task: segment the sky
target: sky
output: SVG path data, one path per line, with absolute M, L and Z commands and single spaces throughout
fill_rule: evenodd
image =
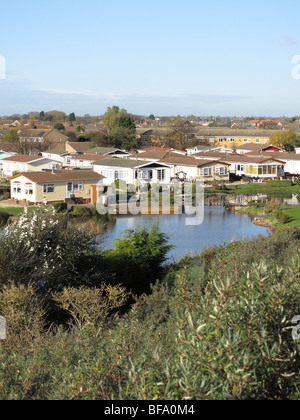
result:
M 0 115 L 21 114 L 36 111 L 62 110 L 67 113 L 102 115 L 109 106 L 116 105 L 134 114 L 164 116 L 170 115 L 223 116 L 300 116 L 300 4 L 299 0 L 272 1 L 268 0 L 247 2 L 234 0 L 216 0 L 211 2 L 199 0 L 154 0 L 150 2 L 115 0 L 53 0 L 49 2 L 16 0 L 12 3 L 4 2 L 1 6 L 0 41 Z

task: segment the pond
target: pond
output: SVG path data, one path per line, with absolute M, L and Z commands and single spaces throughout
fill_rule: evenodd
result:
M 220 245 L 223 243 L 230 243 L 232 240 L 237 241 L 259 235 L 267 236 L 270 231 L 266 228 L 257 226 L 253 224 L 251 218 L 246 215 L 238 215 L 231 212 L 227 211 L 222 207 L 205 207 L 205 213 L 204 224 L 197 226 L 186 226 L 186 215 L 132 216 L 116 217 L 115 220 L 108 222 L 103 229 L 103 236 L 99 237 L 99 244 L 102 249 L 110 249 L 114 247 L 114 241 L 125 234 L 125 231 L 133 231 L 139 227 L 150 227 L 159 221 L 159 226 L 162 231 L 171 237 L 170 241 L 176 248 L 169 253 L 170 262 L 179 260 L 186 255 L 199 255 L 206 246 Z

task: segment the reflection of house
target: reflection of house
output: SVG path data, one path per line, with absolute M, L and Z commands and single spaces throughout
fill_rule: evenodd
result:
M 170 174 L 171 170 L 169 165 L 163 163 L 131 160 L 129 159 L 107 158 L 93 164 L 94 171 L 104 176 L 104 185 L 110 185 L 118 179 L 123 181 L 130 185 L 135 185 L 137 181 L 143 182 L 158 183 L 166 184 L 170 182 Z
M 85 171 L 68 171 L 46 172 L 32 172 L 19 174 L 11 178 L 11 195 L 12 199 L 30 202 L 31 203 L 39 203 L 45 200 L 49 203 L 58 202 L 62 202 L 69 198 L 74 197 L 78 200 L 83 202 L 92 200 L 93 186 L 103 179 L 103 176 L 91 171 Z
M 39 171 L 57 169 L 61 167 L 60 163 L 54 160 L 43 157 L 37 157 L 25 155 L 14 155 L 16 156 L 9 157 L 2 160 L 3 164 L 3 174 L 6 176 L 12 176 L 14 172 L 22 172 Z

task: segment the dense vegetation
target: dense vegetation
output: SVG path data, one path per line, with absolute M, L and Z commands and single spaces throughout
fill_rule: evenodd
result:
M 0 343 L 0 399 L 103 399 L 107 400 L 142 399 L 296 399 L 300 397 L 299 342 L 292 338 L 292 319 L 300 313 L 299 251 L 300 237 L 298 229 L 286 229 L 267 238 L 260 237 L 206 250 L 196 259 L 186 259 L 172 266 L 163 267 L 169 247 L 168 239 L 156 226 L 150 231 L 143 228 L 118 240 L 114 251 L 104 252 L 95 249 L 93 238 L 69 223 L 66 215 L 57 215 L 52 209 L 40 208 L 38 212 L 22 215 L 0 238 L 0 314 L 6 316 L 8 339 Z M 130 288 L 136 295 L 134 299 L 130 292 Z

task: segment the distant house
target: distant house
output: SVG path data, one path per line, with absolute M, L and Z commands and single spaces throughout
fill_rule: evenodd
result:
M 246 123 L 236 123 L 232 124 L 231 128 L 233 129 L 238 128 L 249 128 L 256 127 L 256 125 L 250 121 Z
M 155 162 L 141 161 L 127 159 L 107 158 L 94 163 L 93 167 L 94 171 L 104 176 L 104 180 L 103 181 L 105 185 L 110 185 L 118 179 L 123 181 L 130 185 L 135 185 L 137 181 L 144 183 L 156 183 L 167 184 L 170 182 L 171 174 L 171 166 L 163 162 L 159 163 Z
M 2 160 L 8 158 L 9 158 L 15 155 L 15 153 L 1 152 L 0 153 L 0 176 L 3 172 L 3 164 Z
M 65 151 L 69 152 L 70 153 L 88 153 L 88 151 L 91 147 L 91 142 L 71 142 L 67 141 L 66 144 Z
M 258 144 L 263 145 L 269 144 L 270 138 L 274 133 L 274 130 L 258 130 L 257 128 L 249 129 L 227 129 L 213 128 L 207 129 L 201 128 L 197 134 L 197 138 L 201 138 L 206 139 L 207 143 L 211 145 L 216 145 L 227 148 L 232 149 L 239 146 L 250 143 Z
M 92 169 L 93 169 L 93 163 L 100 161 L 107 158 L 107 156 L 92 154 L 80 154 L 82 155 L 73 156 L 69 157 L 69 163 L 71 167 L 79 168 Z
M 70 163 L 71 154 L 69 152 L 63 151 L 53 150 L 51 149 L 44 152 L 42 152 L 42 156 L 51 160 L 54 160 L 60 162 L 63 166 L 71 164 Z
M 60 162 L 50 159 L 43 157 L 37 157 L 25 155 L 15 155 L 10 157 L 9 157 L 2 160 L 3 166 L 3 174 L 8 177 L 12 176 L 16 172 L 25 172 L 38 171 L 58 169 L 61 167 Z
M 173 155 L 165 158 L 159 162 L 165 163 L 172 166 L 172 178 L 184 179 L 193 180 L 197 180 L 214 181 L 212 180 L 229 181 L 229 164 L 217 159 L 214 160 L 196 159 L 192 157 L 182 157 Z
M 264 152 L 259 154 L 259 156 L 257 153 L 253 152 L 247 155 L 248 156 L 258 157 L 267 159 L 268 158 L 272 158 L 280 160 L 285 162 L 284 169 L 285 174 L 288 175 L 300 175 L 300 155 L 295 153 L 282 152 L 264 151 Z
M 65 143 L 70 139 L 66 135 L 54 129 L 30 129 L 26 128 L 22 129 L 18 132 L 20 138 L 20 142 L 25 142 L 35 144 L 41 144 L 50 147 L 55 143 Z
M 246 154 L 254 152 L 260 153 L 260 152 L 264 153 L 265 152 L 285 152 L 285 150 L 279 147 L 271 145 L 263 146 L 260 144 L 254 144 L 250 143 L 244 146 L 240 146 L 235 149 L 237 154 Z
M 228 164 L 230 164 L 230 172 L 238 176 L 245 176 L 251 178 L 271 179 L 274 178 L 284 176 L 285 172 L 284 167 L 286 163 L 284 159 L 276 159 L 272 157 L 264 157 L 262 156 L 258 157 L 246 155 L 233 155 L 229 156 L 225 156 L 223 160 Z
M 37 172 L 21 173 L 11 178 L 11 199 L 23 201 L 34 204 L 43 202 L 44 200 L 49 203 L 59 202 L 63 202 L 69 199 L 73 199 L 79 202 L 98 202 L 93 196 L 94 186 L 103 179 L 103 176 L 92 171 L 83 171 L 63 171 Z
M 105 147 L 94 147 L 87 150 L 86 154 L 94 154 L 113 157 L 127 157 L 131 156 L 131 154 L 123 150 L 117 148 Z

